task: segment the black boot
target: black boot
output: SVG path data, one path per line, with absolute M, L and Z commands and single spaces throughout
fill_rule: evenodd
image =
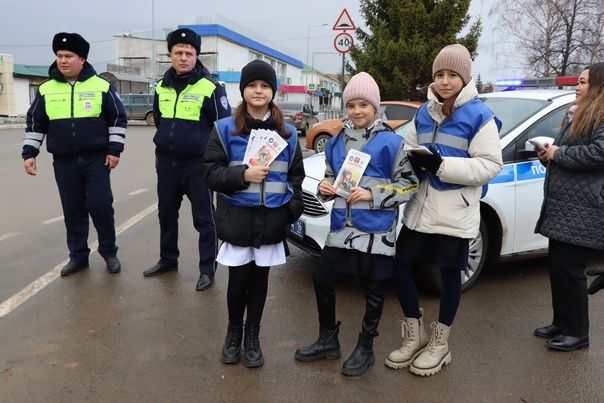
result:
M 588 291 L 589 294 L 592 295 L 594 294 L 603 288 L 604 288 L 604 275 L 599 275 L 590 285 Z
M 359 335 L 356 347 L 348 358 L 344 363 L 342 369 L 342 374 L 349 376 L 357 376 L 363 374 L 370 366 L 374 364 L 375 360 L 373 348 L 373 336 L 361 332 Z
M 260 328 L 259 324 L 250 323 L 246 323 L 245 327 L 244 340 L 244 345 L 243 364 L 249 368 L 262 366 L 265 363 L 263 358 L 259 340 L 259 332 Z
M 240 324 L 236 325 L 236 324 L 229 323 L 226 337 L 222 352 L 221 361 L 227 364 L 234 364 L 239 363 L 241 355 L 241 347 L 243 335 L 243 326 Z
M 321 325 L 318 339 L 315 342 L 308 346 L 302 347 L 296 350 L 295 358 L 300 361 L 307 362 L 316 361 L 324 358 L 327 359 L 335 359 L 340 358 L 341 353 L 339 341 L 338 337 L 340 322 L 338 321 L 332 330 Z
M 374 363 L 375 359 L 373 349 L 373 338 L 378 336 L 378 325 L 382 314 L 384 302 L 384 293 L 382 289 L 382 282 L 378 281 L 366 281 L 364 288 L 366 307 L 362 325 L 362 330 L 359 336 L 357 344 L 355 348 L 343 365 L 342 372 L 344 375 L 353 376 L 361 375 Z

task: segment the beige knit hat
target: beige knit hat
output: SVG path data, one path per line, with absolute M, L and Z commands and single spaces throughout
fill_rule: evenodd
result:
M 444 70 L 449 70 L 458 74 L 466 85 L 472 78 L 471 73 L 471 66 L 472 60 L 469 52 L 462 44 L 453 44 L 445 47 L 440 51 L 433 62 L 432 73 L 433 80 L 437 72 Z
M 379 111 L 380 103 L 380 93 L 378 85 L 371 75 L 365 72 L 360 72 L 352 77 L 345 87 L 343 94 L 344 106 L 351 100 L 356 99 L 363 99 L 370 103 L 375 109 Z

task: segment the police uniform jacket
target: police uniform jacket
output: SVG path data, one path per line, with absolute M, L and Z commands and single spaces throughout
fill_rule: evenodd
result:
M 127 124 L 127 116 L 123 105 L 113 86 L 106 80 L 98 75 L 90 64 L 86 62 L 76 82 L 72 84 L 66 81 L 54 62 L 49 69 L 50 79 L 40 85 L 35 98 L 27 114 L 25 139 L 22 154 L 23 160 L 37 156 L 43 140 L 47 136 L 47 150 L 56 158 L 68 158 L 95 153 L 108 154 L 119 157 L 124 147 Z
M 203 157 L 214 122 L 221 118 L 230 116 L 231 112 L 224 87 L 212 79 L 210 74 L 198 59 L 194 69 L 186 75 L 177 76 L 176 71 L 171 67 L 157 84 L 154 100 L 154 116 L 157 129 L 154 139 L 157 154 L 179 160 L 195 159 Z
M 278 243 L 286 239 L 289 227 L 303 212 L 302 190 L 301 185 L 305 175 L 301 149 L 299 144 L 296 130 L 292 125 L 286 124 L 286 128 L 290 134 L 288 145 L 279 156 L 281 160 L 275 160 L 271 165 L 269 176 L 259 185 L 244 181 L 244 171 L 249 167 L 241 162 L 249 134 L 232 134 L 235 128 L 232 117 L 216 122 L 204 157 L 205 181 L 211 189 L 218 192 L 215 222 L 218 238 L 236 246 L 252 246 L 257 247 Z M 283 198 L 276 196 L 274 200 L 282 199 L 284 203 L 277 206 L 270 202 L 269 186 L 277 183 L 286 180 Z M 255 120 L 247 114 L 248 126 L 252 129 L 275 129 L 270 117 L 267 121 Z M 258 193 L 257 202 L 253 203 L 249 195 L 250 191 Z M 280 167 L 279 172 L 273 170 L 278 166 Z M 237 147 L 238 143 L 243 143 L 243 147 Z

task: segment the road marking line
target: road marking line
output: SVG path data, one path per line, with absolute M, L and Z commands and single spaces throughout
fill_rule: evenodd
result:
M 70 259 L 66 259 L 60 263 L 48 272 L 44 274 L 17 293 L 0 304 L 0 318 L 9 314 L 19 306 L 27 301 L 53 281 L 60 277 L 60 270 Z M 116 229 L 116 237 L 157 209 L 157 204 L 153 204 L 147 208 L 130 218 Z M 98 241 L 94 241 L 89 247 L 92 253 L 96 251 L 98 247 Z
M 4 235 L 0 236 L 0 241 L 2 241 L 7 240 L 16 236 L 20 234 L 19 233 L 15 233 L 11 232 Z
M 143 189 L 140 189 L 133 191 L 127 194 L 130 196 L 132 196 L 140 194 L 145 192 L 149 190 L 145 188 L 141 188 Z
M 60 216 L 53 218 L 42 222 L 42 224 L 49 224 L 60 221 L 64 219 L 64 216 Z

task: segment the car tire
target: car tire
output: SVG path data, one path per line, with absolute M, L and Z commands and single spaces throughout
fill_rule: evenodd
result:
M 147 123 L 149 126 L 153 126 L 154 124 L 154 116 L 152 112 L 148 112 L 145 117 L 146 124 Z
M 461 274 L 462 280 L 461 288 L 462 292 L 470 288 L 477 280 L 482 271 L 487 259 L 488 244 L 489 240 L 488 235 L 488 229 L 485 221 L 481 217 L 479 232 L 476 238 L 470 240 L 468 262 L 464 270 Z M 418 287 L 431 293 L 440 294 L 442 290 L 442 282 L 440 274 L 440 270 L 438 266 L 429 264 L 420 264 L 415 269 L 413 275 Z
M 327 142 L 331 137 L 331 135 L 323 133 L 318 135 L 315 139 L 313 146 L 315 153 L 325 152 L 325 145 Z

